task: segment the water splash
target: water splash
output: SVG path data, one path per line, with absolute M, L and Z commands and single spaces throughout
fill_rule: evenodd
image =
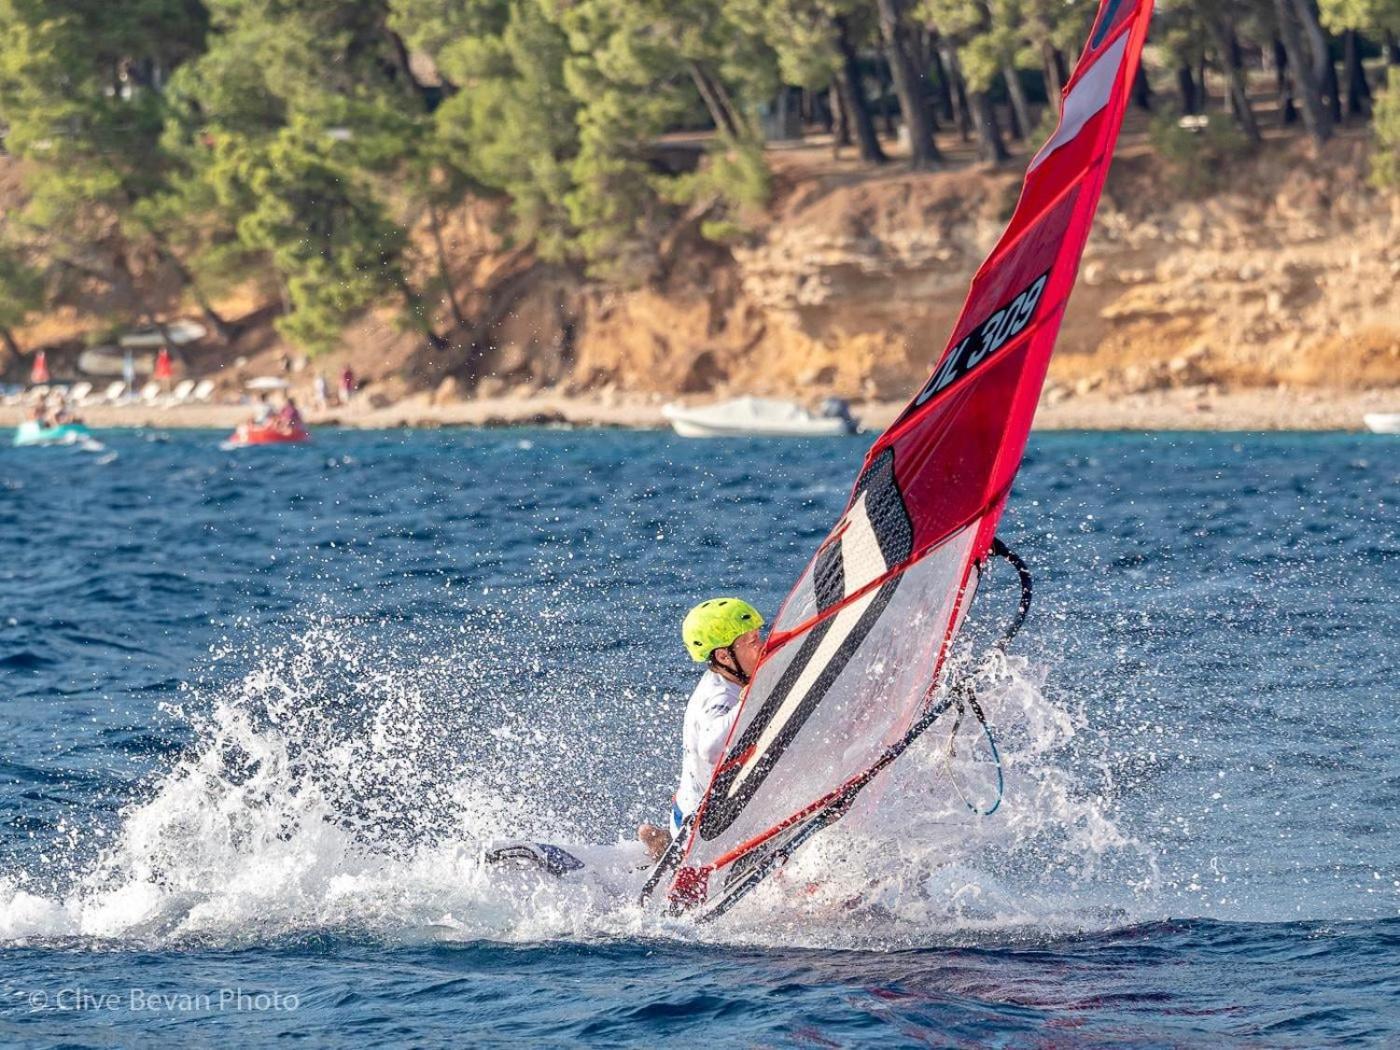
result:
M 665 792 L 670 755 L 638 756 L 632 743 L 642 708 L 625 699 L 613 705 L 572 703 L 579 685 L 540 690 L 538 668 L 507 644 L 482 647 L 480 621 L 449 636 L 381 621 L 324 617 L 289 639 L 261 647 L 226 646 L 213 654 L 210 674 L 240 666 L 231 686 L 193 690 L 167 713 L 193 726 L 195 743 L 124 810 L 98 857 L 73 864 L 66 884 L 50 892 L 22 873 L 0 873 L 0 942 L 81 938 L 124 945 L 257 942 L 322 930 L 386 938 L 520 941 L 698 935 L 691 923 L 644 913 L 633 903 L 641 872 L 626 800 L 604 814 L 618 842 L 587 851 L 588 871 L 565 879 L 482 866 L 483 847 L 502 838 L 598 843 L 600 796 Z M 997 931 L 1075 928 L 1119 922 L 1155 877 L 1148 852 L 1120 832 L 1103 804 L 1081 791 L 1063 760 L 1080 718 L 1046 699 L 1042 680 L 1021 661 L 996 655 L 978 669 L 979 692 L 1000 748 L 1007 798 L 991 817 L 973 814 L 962 796 L 977 790 L 974 749 L 963 747 L 950 759 L 946 721 L 877 781 L 843 822 L 811 842 L 778 877 L 701 936 L 715 940 L 856 947 L 921 945 Z M 949 777 L 967 778 L 960 794 Z
M 995 740 L 1005 784 L 1002 803 L 985 816 L 996 790 L 986 754 L 975 747 L 984 730 L 974 718 L 964 718 L 955 731 L 950 712 L 866 792 L 848 815 L 800 851 L 773 883 L 758 890 L 753 907 L 735 910 L 731 932 L 764 943 L 802 943 L 817 947 L 913 947 L 939 943 L 966 943 L 994 931 L 999 939 L 1042 938 L 1071 930 L 1117 926 L 1140 917 L 1159 880 L 1152 849 L 1122 832 L 1105 802 L 1085 792 L 1066 761 L 1084 717 L 1047 699 L 1044 676 L 1021 659 L 994 652 L 971 671 L 976 691 Z

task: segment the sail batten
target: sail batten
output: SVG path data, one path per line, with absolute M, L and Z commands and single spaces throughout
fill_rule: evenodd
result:
M 946 707 L 937 690 L 1019 467 L 1044 378 L 1106 176 L 1151 17 L 1152 0 L 1102 0 L 1088 43 L 1065 88 L 1059 126 L 1028 166 L 1018 203 L 998 244 L 973 277 L 967 299 L 929 377 L 893 425 L 872 444 L 843 513 L 783 603 L 713 778 L 690 825 L 690 836 L 669 887 L 673 904 L 720 915 L 810 837 L 841 817 L 856 791 L 908 746 L 907 737 Z

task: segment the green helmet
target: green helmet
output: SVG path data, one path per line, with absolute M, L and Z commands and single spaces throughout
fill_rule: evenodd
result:
M 725 597 L 707 600 L 694 607 L 686 616 L 682 625 L 682 637 L 687 650 L 694 662 L 707 662 L 714 650 L 731 645 L 740 636 L 763 626 L 764 619 L 750 603 L 738 598 Z

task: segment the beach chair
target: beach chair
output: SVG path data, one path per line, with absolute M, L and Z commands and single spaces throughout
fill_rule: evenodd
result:
M 154 405 L 160 396 L 161 392 L 160 382 L 152 381 L 146 384 L 142 389 L 140 393 L 140 398 L 142 402 L 148 405 Z
M 31 387 L 27 393 L 27 399 L 32 404 L 41 403 L 48 397 L 50 387 L 46 384 Z
M 103 395 L 103 399 L 108 403 L 115 404 L 121 401 L 126 391 L 126 383 L 122 380 L 118 380 L 109 384 Z
M 192 392 L 192 399 L 199 402 L 205 402 L 209 401 L 213 393 L 215 385 L 214 381 L 206 379 L 199 382 L 194 388 Z
M 195 381 L 191 379 L 185 379 L 175 386 L 170 397 L 167 402 L 168 407 L 183 404 L 189 400 L 195 387 Z
M 69 390 L 67 395 L 70 402 L 77 404 L 82 404 L 89 396 L 92 392 L 93 388 L 92 383 L 87 381 L 80 381 L 72 386 Z

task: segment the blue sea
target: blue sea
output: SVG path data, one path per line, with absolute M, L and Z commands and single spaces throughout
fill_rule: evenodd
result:
M 482 865 L 484 845 L 521 836 L 621 856 L 637 822 L 664 817 L 678 768 L 681 711 L 696 674 L 678 643 L 677 621 L 699 597 L 737 592 L 772 611 L 842 507 L 869 440 L 688 442 L 657 433 L 537 431 L 318 432 L 312 446 L 220 452 L 213 432 L 106 431 L 106 450 L 0 449 L 0 1046 L 484 1045 L 1301 1047 L 1400 1044 L 1400 604 L 1400 443 L 1377 435 L 1034 434 L 1001 533 L 1036 573 L 1036 605 L 1007 658 L 971 644 L 961 657 L 981 680 L 1006 779 L 1000 807 L 981 817 L 936 730 L 898 761 L 855 810 L 725 918 L 704 928 L 637 908 L 631 867 L 602 861 L 569 879 Z M 994 577 L 979 596 L 970 644 L 1011 613 L 1015 586 Z

